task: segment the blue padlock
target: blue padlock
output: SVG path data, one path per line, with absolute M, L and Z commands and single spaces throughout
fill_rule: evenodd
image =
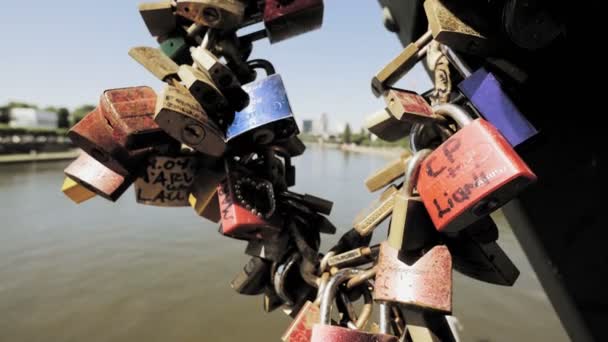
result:
M 228 128 L 226 135 L 227 141 L 232 147 L 239 146 L 240 149 L 254 146 L 258 144 L 267 144 L 288 139 L 298 134 L 299 130 L 290 105 L 283 82 L 280 75 L 274 73 L 274 69 L 268 65 L 264 67 L 268 75 L 263 79 L 244 85 L 243 89 L 249 94 L 250 102 L 248 106 L 236 114 L 233 122 Z
M 469 76 L 457 86 L 460 90 L 480 113 L 485 119 L 494 125 L 513 147 L 517 146 L 526 141 L 538 133 L 536 129 L 525 117 L 518 109 L 494 75 L 483 68 L 481 68 Z

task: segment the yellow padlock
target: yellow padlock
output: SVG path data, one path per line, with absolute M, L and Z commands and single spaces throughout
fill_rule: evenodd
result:
M 88 200 L 96 196 L 96 194 L 83 186 L 77 183 L 72 179 L 68 177 L 65 177 L 62 187 L 62 192 L 75 203 L 79 204 Z

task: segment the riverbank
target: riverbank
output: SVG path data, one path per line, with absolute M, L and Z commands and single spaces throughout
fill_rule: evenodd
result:
M 307 142 L 306 145 L 309 146 L 316 146 L 324 148 L 341 150 L 347 152 L 366 154 L 380 155 L 384 157 L 389 158 L 397 157 L 405 149 L 398 147 L 379 147 L 361 146 L 353 144 L 348 144 L 326 143 Z
M 30 153 L 26 154 L 14 154 L 0 155 L 0 165 L 5 164 L 21 163 L 32 162 L 45 162 L 67 160 L 75 159 L 79 154 L 81 150 L 75 149 L 72 150 L 59 152 Z

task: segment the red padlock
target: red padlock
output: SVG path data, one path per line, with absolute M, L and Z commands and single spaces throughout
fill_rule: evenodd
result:
M 228 171 L 226 179 L 218 185 L 218 194 L 221 216 L 221 222 L 220 233 L 234 238 L 247 239 L 257 238 L 261 239 L 270 234 L 275 234 L 281 230 L 281 226 L 278 218 L 274 215 L 276 203 L 272 184 L 268 181 L 248 176 L 240 172 Z
M 494 126 L 482 119 L 472 119 L 461 107 L 451 104 L 444 104 L 434 107 L 434 113 L 452 118 L 462 128 L 445 141 L 423 161 L 417 184 L 418 191 L 438 231 L 447 232 L 457 232 L 494 211 L 516 196 L 525 187 L 536 180 L 536 176 Z
M 323 0 L 293 0 L 289 1 L 283 0 L 266 0 L 264 10 L 264 14 L 263 18 L 270 42 L 273 43 L 288 39 L 297 35 L 317 29 L 322 26 L 324 7 Z
M 136 87 L 106 90 L 101 97 L 99 107 L 101 112 L 113 130 L 113 136 L 121 145 L 130 150 L 165 144 L 169 142 L 170 138 L 158 125 L 154 120 L 155 109 L 157 98 L 156 93 L 149 87 L 142 86 Z
M 79 157 L 64 170 L 65 174 L 79 184 L 101 196 L 111 201 L 116 201 L 130 186 L 133 182 L 133 178 L 129 176 L 124 176 L 117 173 L 108 168 L 86 153 L 81 153 Z

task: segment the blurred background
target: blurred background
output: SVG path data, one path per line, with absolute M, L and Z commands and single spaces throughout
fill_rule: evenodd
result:
M 246 262 L 245 243 L 219 236 L 216 224 L 202 221 L 190 208 L 168 209 L 137 205 L 132 189 L 115 204 L 96 198 L 77 207 L 60 192 L 64 168 L 76 154 L 65 136 L 66 130 L 95 107 L 103 90 L 146 84 L 160 90 L 161 84 L 126 54 L 132 46 L 155 46 L 137 11 L 138 0 L 112 0 L 96 3 L 68 0 L 62 2 L 34 1 L 5 3 L 0 14 L 0 29 L 9 37 L 1 48 L 0 121 L 0 233 L 0 341 L 191 341 L 278 340 L 290 321 L 281 311 L 263 314 L 261 297 L 243 297 L 230 289 L 229 283 Z M 350 228 L 355 215 L 375 198 L 362 185 L 365 178 L 398 154 L 402 141 L 386 146 L 361 128 L 365 116 L 383 106 L 370 92 L 370 76 L 401 50 L 399 40 L 383 28 L 379 4 L 372 0 L 350 5 L 337 1 L 326 1 L 323 29 L 271 46 L 265 41 L 255 43 L 253 57 L 270 59 L 283 78 L 308 151 L 296 160 L 297 190 L 331 199 L 336 203 L 331 218 L 340 234 Z M 502 231 L 499 242 L 522 273 L 512 289 L 478 282 L 455 273 L 454 312 L 463 325 L 462 338 L 466 341 L 564 341 L 568 339 L 518 243 L 499 212 L 494 217 Z M 419 66 L 397 86 L 422 92 L 432 86 L 423 69 Z M 322 250 L 326 250 L 337 237 L 326 237 Z M 385 226 L 376 235 L 376 241 L 386 234 Z

